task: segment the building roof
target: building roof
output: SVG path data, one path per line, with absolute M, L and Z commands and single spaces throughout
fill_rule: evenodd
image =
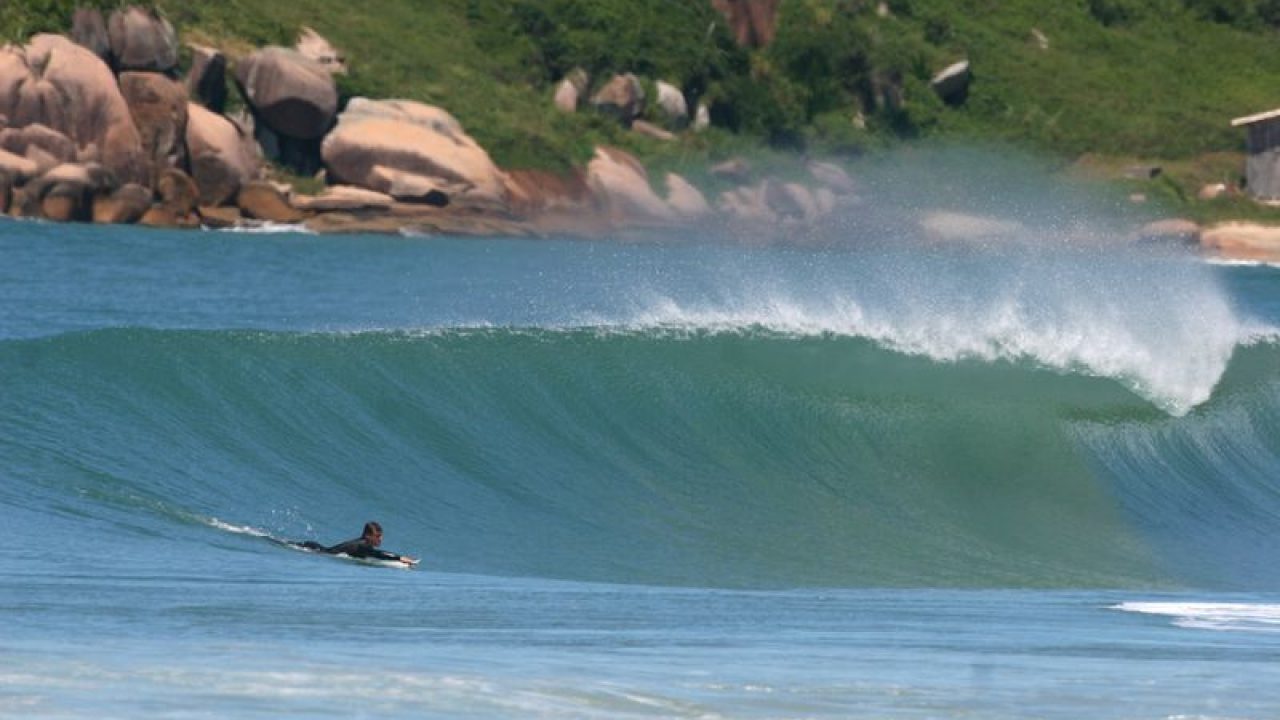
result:
M 1231 121 L 1231 126 L 1236 127 L 1252 124 L 1263 121 L 1280 118 L 1280 108 L 1248 116 L 1236 118 Z

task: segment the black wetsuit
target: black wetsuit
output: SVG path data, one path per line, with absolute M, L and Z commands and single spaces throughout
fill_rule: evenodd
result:
M 375 559 L 399 561 L 400 555 L 378 549 L 366 538 L 360 537 L 330 547 L 326 547 L 314 541 L 309 541 L 298 543 L 299 546 L 307 549 L 325 552 L 331 554 L 344 554 L 350 557 L 365 559 Z

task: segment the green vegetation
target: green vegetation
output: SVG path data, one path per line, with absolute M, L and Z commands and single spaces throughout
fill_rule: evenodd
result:
M 1197 182 L 1220 181 L 1236 186 L 1243 167 L 1243 132 L 1228 125 L 1231 118 L 1280 106 L 1280 0 L 783 0 L 774 42 L 762 51 L 739 48 L 709 0 L 379 0 L 373 3 L 325 0 L 153 0 L 187 39 L 213 44 L 236 56 L 264 44 L 290 44 L 303 24 L 313 27 L 345 52 L 352 72 L 339 83 L 344 96 L 406 97 L 444 106 L 505 166 L 561 169 L 584 162 L 595 144 L 607 143 L 633 150 L 656 168 L 695 166 L 755 147 L 769 153 L 853 154 L 914 138 L 997 141 L 1067 157 L 1138 158 L 1169 170 L 1143 191 L 1202 215 L 1240 210 L 1229 202 L 1196 203 Z M 691 100 L 707 102 L 717 130 L 664 143 L 636 136 L 591 113 L 561 114 L 549 102 L 555 83 L 575 66 L 588 70 L 595 85 L 612 73 L 626 71 L 679 84 Z M 36 31 L 65 30 L 75 6 L 117 7 L 117 0 L 10 0 L 0 7 L 0 35 L 15 40 Z M 975 75 L 966 103 L 947 107 L 928 87 L 934 73 L 962 57 L 970 60 Z

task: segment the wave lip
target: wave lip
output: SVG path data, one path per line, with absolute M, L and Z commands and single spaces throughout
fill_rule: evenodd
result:
M 1242 631 L 1280 633 L 1280 604 L 1220 603 L 1153 602 L 1124 602 L 1111 608 L 1127 612 L 1173 617 L 1174 625 L 1185 628 L 1224 631 Z
M 691 307 L 669 298 L 660 298 L 636 317 L 630 329 L 657 328 L 721 333 L 759 330 L 799 337 L 843 336 L 866 339 L 892 351 L 945 363 L 966 361 L 1030 363 L 1059 372 L 1113 378 L 1171 415 L 1181 416 L 1208 400 L 1228 365 L 1237 345 L 1258 342 L 1259 332 L 1242 328 L 1225 302 L 1209 303 L 1177 321 L 1159 317 L 1143 317 L 1111 307 L 1071 306 L 1048 313 L 1015 296 L 964 307 L 942 307 L 935 301 L 919 306 L 886 306 L 846 296 L 815 302 L 786 297 L 771 297 L 731 309 Z

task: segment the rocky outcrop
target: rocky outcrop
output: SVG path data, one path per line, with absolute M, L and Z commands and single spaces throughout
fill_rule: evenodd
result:
M 167 168 L 178 168 L 187 166 L 186 135 L 188 120 L 188 103 L 186 89 L 182 84 L 163 75 L 151 72 L 124 72 L 119 77 L 120 88 L 141 139 L 143 152 L 149 164 L 148 177 L 151 181 Z
M 168 73 L 178 65 L 178 48 L 177 37 L 172 25 L 155 11 L 148 11 L 138 7 L 130 7 L 112 12 L 107 26 L 112 57 L 117 69 L 121 71 L 144 71 Z
M 594 156 L 587 166 L 587 184 L 596 198 L 601 211 L 614 223 L 619 225 L 638 224 L 667 223 L 676 220 L 675 211 L 662 199 L 655 194 L 649 184 L 647 172 L 641 163 L 632 155 L 616 148 L 596 147 Z
M 146 180 L 146 167 L 141 140 L 115 78 L 105 63 L 90 51 L 61 36 L 36 35 L 25 47 L 10 46 L 0 49 L 0 115 L 6 116 L 11 128 L 42 124 L 65 135 L 76 145 L 78 158 L 85 160 L 98 160 L 125 182 Z
M 591 105 L 598 111 L 615 118 L 625 126 L 628 126 L 643 113 L 645 106 L 645 94 L 639 79 L 633 74 L 614 75 L 591 99 Z
M 739 46 L 754 48 L 763 48 L 770 44 L 776 35 L 777 13 L 781 0 L 712 0 L 712 4 L 724 17 L 735 40 Z
M 508 180 L 483 148 L 464 132 L 457 120 L 440 108 L 408 100 L 372 100 L 357 98 L 352 100 L 340 117 L 337 127 L 323 141 L 322 154 L 330 182 L 353 185 L 390 195 L 398 200 L 433 204 L 454 203 L 506 210 L 509 197 Z
M 221 51 L 208 47 L 194 44 L 190 46 L 192 60 L 186 81 L 186 86 L 189 98 L 215 113 L 224 112 L 227 97 L 226 82 L 227 58 Z

